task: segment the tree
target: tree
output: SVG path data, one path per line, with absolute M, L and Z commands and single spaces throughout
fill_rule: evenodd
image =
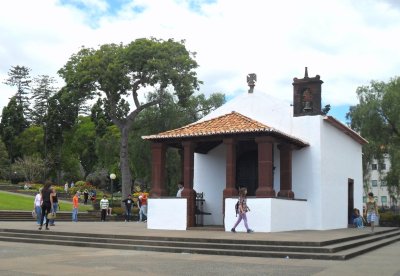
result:
M 177 96 L 183 106 L 199 85 L 194 69 L 199 67 L 194 59 L 195 54 L 190 52 L 186 49 L 183 41 L 177 42 L 171 39 L 166 41 L 153 39 L 138 39 L 127 45 L 106 44 L 101 46 L 98 50 L 86 48 L 82 48 L 78 53 L 73 55 L 64 67 L 59 70 L 59 74 L 65 81 L 67 90 L 77 95 L 82 99 L 88 99 L 98 96 L 102 97 L 105 107 L 105 111 L 112 121 L 118 128 L 121 134 L 120 147 L 120 163 L 122 183 L 122 197 L 126 197 L 131 191 L 132 177 L 130 169 L 128 143 L 129 133 L 133 126 L 138 115 L 144 110 L 159 103 L 163 99 L 163 95 L 170 92 Z M 147 102 L 140 102 L 139 93 L 146 93 L 150 95 Z M 128 101 L 129 97 L 133 104 L 133 110 Z
M 49 105 L 49 100 L 56 92 L 56 88 L 54 87 L 55 79 L 46 75 L 42 75 L 34 78 L 34 85 L 32 89 L 32 93 L 31 100 L 33 100 L 32 117 L 31 115 L 33 123 L 38 125 L 42 125 L 45 117 L 48 111 Z
M 391 167 L 387 174 L 386 179 L 389 191 L 392 196 L 398 197 L 400 193 L 400 112 L 400 77 L 392 78 L 388 83 L 383 82 L 371 81 L 369 86 L 362 86 L 357 88 L 357 92 L 359 104 L 351 107 L 349 112 L 345 117 L 350 120 L 350 126 L 370 142 L 363 147 L 363 158 L 364 186 L 368 190 L 368 183 L 366 183 L 371 166 L 371 161 L 374 159 L 378 160 L 378 169 L 383 164 L 385 155 L 389 157 L 391 163 Z
M 35 156 L 40 156 L 42 158 L 44 157 L 43 146 L 44 132 L 42 127 L 40 126 L 32 125 L 24 130 L 21 134 L 16 137 L 15 141 L 18 147 L 24 155 L 30 156 L 37 155 Z
M 106 134 L 106 131 L 107 127 L 113 125 L 113 124 L 110 118 L 104 111 L 104 105 L 101 99 L 97 99 L 99 100 L 92 106 L 91 113 L 91 118 L 94 123 L 96 127 L 96 135 L 101 137 Z
M 7 150 L 6 149 L 5 145 L 1 139 L 0 140 L 0 179 L 10 179 L 10 162 Z
M 2 139 L 6 146 L 10 159 L 10 163 L 12 163 L 16 157 L 21 157 L 22 155 L 16 143 L 16 138 L 19 134 L 23 132 L 28 125 L 27 121 L 25 119 L 23 114 L 23 110 L 22 106 L 17 103 L 16 97 L 12 97 L 9 102 L 7 106 L 3 108 L 1 120 L 0 125 L 0 135 Z
M 85 176 L 89 173 L 93 171 L 97 161 L 97 157 L 95 148 L 96 134 L 95 130 L 95 126 L 90 117 L 79 116 L 77 123 L 73 127 L 65 136 L 66 138 L 64 143 L 64 147 L 69 147 L 69 151 L 72 152 L 76 159 L 82 167 L 84 171 Z
M 28 119 L 29 111 L 29 99 L 28 95 L 29 93 L 31 80 L 30 73 L 31 69 L 27 67 L 18 65 L 16 66 L 12 66 L 8 73 L 9 78 L 4 82 L 6 85 L 13 86 L 17 86 L 17 91 L 15 95 L 16 100 L 18 105 L 22 108 L 25 119 Z
M 31 182 L 32 182 L 36 181 L 42 178 L 43 172 L 45 168 L 43 161 L 40 157 L 36 156 L 24 156 L 24 158 L 18 158 L 13 165 L 13 170 L 19 174 L 23 175 L 26 181 Z
M 64 133 L 69 131 L 75 124 L 79 111 L 80 101 L 75 98 L 73 93 L 68 92 L 66 89 L 62 89 L 49 99 L 48 113 L 43 120 L 47 130 L 45 138 L 48 149 L 48 153 L 46 167 L 51 168 L 51 171 L 56 174 L 57 182 L 60 185 L 62 168 L 77 171 L 75 168 L 69 168 L 71 164 L 69 151 L 63 154 L 64 137 Z M 68 160 L 68 167 L 66 164 Z

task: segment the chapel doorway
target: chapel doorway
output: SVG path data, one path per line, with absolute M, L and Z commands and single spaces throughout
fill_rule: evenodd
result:
M 354 207 L 354 180 L 349 178 L 348 181 L 348 224 L 351 225 L 353 224 L 352 220 L 352 216 Z M 360 210 L 360 214 L 362 211 L 363 210 Z
M 250 196 L 255 196 L 256 191 L 258 187 L 258 154 L 257 150 L 253 150 L 241 153 L 237 158 L 236 167 L 236 182 L 237 188 L 242 187 L 247 187 L 248 192 L 247 195 Z

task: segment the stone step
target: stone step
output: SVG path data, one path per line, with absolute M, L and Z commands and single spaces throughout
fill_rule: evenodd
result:
M 36 219 L 32 217 L 32 212 L 30 211 L 0 211 L 0 221 L 35 221 Z M 90 213 L 83 212 L 78 214 L 78 219 L 82 221 L 95 221 L 100 220 L 100 216 L 92 212 Z M 70 212 L 60 211 L 62 212 L 57 212 L 57 216 L 56 220 L 61 221 L 70 221 L 72 217 L 72 213 Z
M 211 239 L 158 237 L 140 236 L 107 235 L 97 234 L 69 233 L 43 230 L 42 231 L 7 229 L 2 229 L 1 232 L 0 240 L 5 241 L 35 243 L 47 243 L 61 245 L 65 245 L 108 248 L 119 249 L 182 253 L 204 254 L 237 256 L 260 257 L 268 257 L 308 259 L 345 260 L 359 255 L 369 251 L 394 242 L 400 240 L 400 230 L 388 231 L 371 235 L 363 236 L 347 241 L 340 241 L 340 238 L 335 244 L 334 239 L 329 246 L 315 244 L 311 246 L 302 246 L 297 242 L 285 242 L 279 245 L 279 241 L 275 241 L 275 245 L 262 244 L 260 241 L 242 240 L 233 240 L 225 239 L 221 240 Z

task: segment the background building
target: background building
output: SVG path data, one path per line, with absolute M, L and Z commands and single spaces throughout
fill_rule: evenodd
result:
M 386 182 L 384 179 L 391 166 L 388 156 L 385 156 L 384 161 L 380 168 L 377 160 L 373 160 L 369 168 L 368 177 L 368 181 L 366 186 L 364 190 L 363 201 L 365 203 L 367 199 L 367 194 L 371 191 L 374 195 L 375 199 L 379 206 L 384 207 L 389 207 L 398 205 L 396 199 L 390 196 Z

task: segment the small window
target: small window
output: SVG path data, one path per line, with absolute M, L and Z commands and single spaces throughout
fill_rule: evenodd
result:
M 377 180 L 372 180 L 371 183 L 372 188 L 373 187 L 377 187 Z
M 382 170 L 386 170 L 386 164 L 384 163 L 380 165 L 380 169 Z
M 366 203 L 367 201 L 367 197 L 365 196 L 363 196 L 363 203 Z
M 381 196 L 381 202 L 382 206 L 387 206 L 387 196 Z
M 386 181 L 382 180 L 381 183 L 381 187 L 387 186 L 387 185 Z
M 377 170 L 377 164 L 372 164 L 371 167 L 372 170 Z

